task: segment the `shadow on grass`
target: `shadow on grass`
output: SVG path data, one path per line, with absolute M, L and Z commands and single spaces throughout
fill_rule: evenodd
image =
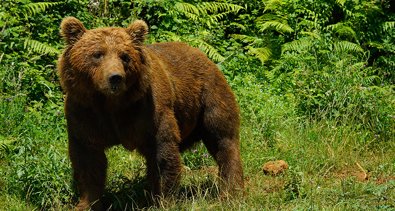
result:
M 190 182 L 187 184 L 182 184 L 175 193 L 173 193 L 171 197 L 161 201 L 159 205 L 154 202 L 149 190 L 149 185 L 147 181 L 144 177 L 139 177 L 131 179 L 122 178 L 112 183 L 102 198 L 103 204 L 108 210 L 121 211 L 148 209 L 152 208 L 154 209 L 158 209 L 166 207 L 171 207 L 180 202 L 199 199 L 210 200 L 217 198 L 219 194 L 219 190 L 212 178 L 207 178 L 206 180 L 197 182 Z

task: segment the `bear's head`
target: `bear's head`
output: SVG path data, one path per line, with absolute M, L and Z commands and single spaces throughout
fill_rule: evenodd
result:
M 100 93 L 106 96 L 117 96 L 128 91 L 139 88 L 141 81 L 141 77 L 146 77 L 141 73 L 146 69 L 147 63 L 143 47 L 145 36 L 148 32 L 148 26 L 144 21 L 138 20 L 129 25 L 127 28 L 120 28 L 112 27 L 87 30 L 79 20 L 73 17 L 66 17 L 61 24 L 61 34 L 66 42 L 66 47 L 64 52 L 59 61 L 59 69 L 62 85 L 67 91 L 75 92 L 94 93 Z

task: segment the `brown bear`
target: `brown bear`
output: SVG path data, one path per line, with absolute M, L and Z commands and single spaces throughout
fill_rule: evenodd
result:
M 61 84 L 66 96 L 65 101 L 65 114 L 67 121 L 69 152 L 73 170 L 73 176 L 81 196 L 76 209 L 84 210 L 90 207 L 97 210 L 103 208 L 99 200 L 103 193 L 105 184 L 107 163 L 105 149 L 120 144 L 130 151 L 136 149 L 146 158 L 147 178 L 150 184 L 153 196 L 165 196 L 176 187 L 180 180 L 181 162 L 180 153 L 201 139 L 219 166 L 220 188 L 222 193 L 230 193 L 243 188 L 243 172 L 240 154 L 239 133 L 239 110 L 234 95 L 220 70 L 200 51 L 183 43 L 176 42 L 145 45 L 144 40 L 148 30 L 148 25 L 139 19 L 126 28 L 109 27 L 87 30 L 79 20 L 73 17 L 66 17 L 61 24 L 61 33 L 66 43 L 65 49 L 58 61 L 58 68 Z

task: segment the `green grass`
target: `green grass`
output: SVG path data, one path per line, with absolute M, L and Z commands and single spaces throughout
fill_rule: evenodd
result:
M 362 132 L 350 126 L 322 120 L 318 121 L 298 119 L 288 112 L 280 112 L 286 105 L 276 100 L 267 103 L 266 109 L 274 109 L 275 105 L 284 106 L 280 109 L 265 112 L 264 120 L 244 117 L 241 132 L 241 145 L 245 176 L 245 196 L 226 201 L 219 199 L 215 164 L 202 145 L 198 145 L 183 155 L 185 165 L 180 189 L 173 198 L 164 200 L 160 207 L 149 207 L 146 188 L 144 159 L 135 152 L 131 153 L 120 147 L 111 148 L 107 153 L 110 165 L 106 192 L 104 196 L 105 203 L 110 204 L 114 210 L 126 210 L 135 208 L 176 210 L 271 210 L 275 209 L 294 210 L 374 210 L 378 209 L 389 210 L 395 209 L 395 140 L 381 141 L 367 139 Z M 2 127 L 1 142 L 4 146 L 1 151 L 0 172 L 4 176 L 0 178 L 0 208 L 7 210 L 49 210 L 70 209 L 77 200 L 71 184 L 71 170 L 67 155 L 67 145 L 64 120 L 58 109 L 51 109 L 44 105 L 26 107 L 21 99 L 15 98 L 8 101 L 1 101 Z M 282 159 L 289 163 L 289 169 L 285 174 L 275 177 L 262 174 L 262 166 L 266 161 Z M 364 172 L 368 175 L 366 180 L 358 179 L 358 175 Z M 4 125 L 11 125 L 13 130 Z

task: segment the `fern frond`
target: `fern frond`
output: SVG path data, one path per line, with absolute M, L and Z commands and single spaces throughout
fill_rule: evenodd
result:
M 59 50 L 47 44 L 36 40 L 32 40 L 27 38 L 24 42 L 24 48 L 32 51 L 37 53 L 44 54 L 59 54 L 60 52 Z
M 204 2 L 200 4 L 199 3 L 198 8 L 201 10 L 199 11 L 204 11 L 212 13 L 226 12 L 229 13 L 236 13 L 240 11 L 242 9 L 244 9 L 244 7 L 234 4 L 229 3 L 213 2 Z
M 313 43 L 311 38 L 310 37 L 307 37 L 303 38 L 286 43 L 282 45 L 282 55 L 284 52 L 291 51 L 295 51 L 299 53 L 309 50 L 312 47 Z
M 373 76 L 366 76 L 362 78 L 361 79 L 362 84 L 372 84 L 375 80 L 379 79 L 379 76 L 375 75 L 371 75 Z
M 347 0 L 336 0 L 336 3 L 340 5 L 340 6 L 344 6 L 344 5 Z
M 274 10 L 272 11 L 278 10 L 276 9 L 284 4 L 286 3 L 281 0 L 266 0 L 268 1 L 263 1 L 265 5 L 265 7 L 264 12 L 268 10 Z
M 255 41 L 260 38 L 258 38 L 254 36 L 251 36 L 239 34 L 232 34 L 231 37 L 233 37 L 235 39 L 240 40 L 245 43 L 251 43 L 255 42 Z
M 262 64 L 269 60 L 272 54 L 271 49 L 266 47 L 260 48 L 255 48 L 251 47 L 248 52 L 251 54 L 253 54 L 256 58 L 260 60 Z
M 200 19 L 199 15 L 187 12 L 182 13 L 186 16 L 184 17 L 186 17 L 190 20 L 195 21 L 200 21 Z
M 328 29 L 331 30 L 336 33 L 340 35 L 340 36 L 344 36 L 351 37 L 355 40 L 357 40 L 356 32 L 349 26 L 348 26 L 344 23 L 340 23 L 342 22 L 338 23 L 327 26 Z
M 277 71 L 274 70 L 270 70 L 272 71 L 264 71 L 264 74 L 269 81 L 272 82 L 274 81 L 275 77 L 275 72 Z
M 25 5 L 23 5 L 24 10 L 28 12 L 30 15 L 34 15 L 38 13 L 42 12 L 49 8 L 63 3 L 61 2 L 37 2 L 33 3 L 29 3 Z
M 239 23 L 233 22 L 232 22 L 228 25 L 236 27 L 242 30 L 246 30 L 248 28 L 244 25 Z
M 219 21 L 228 15 L 230 12 L 222 12 L 224 13 L 219 13 L 214 15 L 210 15 L 210 18 L 212 22 L 217 22 Z
M 311 32 L 303 31 L 298 34 L 302 35 L 306 35 L 316 39 L 321 39 L 321 38 L 320 34 L 319 34 L 315 32 Z
M 367 42 L 367 44 L 369 47 L 373 47 L 379 49 L 384 49 L 385 47 L 382 43 L 378 42 L 371 41 L 373 42 Z
M 0 151 L 9 151 L 12 144 L 16 142 L 16 139 L 14 138 L 8 138 L 10 139 L 2 138 L 0 135 Z
M 361 46 L 355 43 L 354 43 L 347 41 L 339 41 L 334 43 L 334 49 L 337 51 L 343 52 L 360 53 L 364 51 Z
M 211 45 L 204 41 L 200 39 L 195 39 L 193 43 L 196 47 L 200 48 L 203 52 L 207 54 L 207 56 L 217 62 L 220 62 L 224 60 L 225 58 Z
M 23 26 L 19 25 L 20 26 L 16 26 L 6 27 L 2 32 L 2 36 L 8 36 L 14 32 L 17 32 L 23 28 Z
M 276 20 L 270 20 L 272 21 L 267 21 L 260 25 L 261 29 L 258 31 L 262 32 L 270 28 L 274 28 L 277 32 L 284 33 L 289 33 L 294 31 L 288 24 L 280 22 Z
M 205 23 L 209 26 L 213 23 L 217 22 L 223 18 L 230 13 L 236 13 L 244 7 L 237 5 L 228 3 L 210 2 L 205 2 L 195 5 L 197 6 L 187 3 L 183 2 L 179 2 L 175 4 L 173 11 L 177 11 L 185 16 L 189 19 L 193 21 L 197 21 Z
M 199 9 L 195 6 L 191 4 L 183 2 L 177 2 L 174 7 L 176 9 L 180 12 L 185 13 L 189 13 L 197 15 L 201 14 L 200 13 Z
M 351 65 L 350 68 L 358 70 L 363 69 L 363 67 L 367 65 L 366 62 L 358 62 L 356 63 Z
M 388 31 L 395 28 L 395 21 L 387 21 L 389 22 L 384 22 L 383 27 L 384 31 Z
M 314 29 L 319 28 L 319 25 L 318 27 L 317 22 L 313 20 L 303 19 L 302 21 L 298 23 L 298 27 L 300 27 L 310 29 Z

